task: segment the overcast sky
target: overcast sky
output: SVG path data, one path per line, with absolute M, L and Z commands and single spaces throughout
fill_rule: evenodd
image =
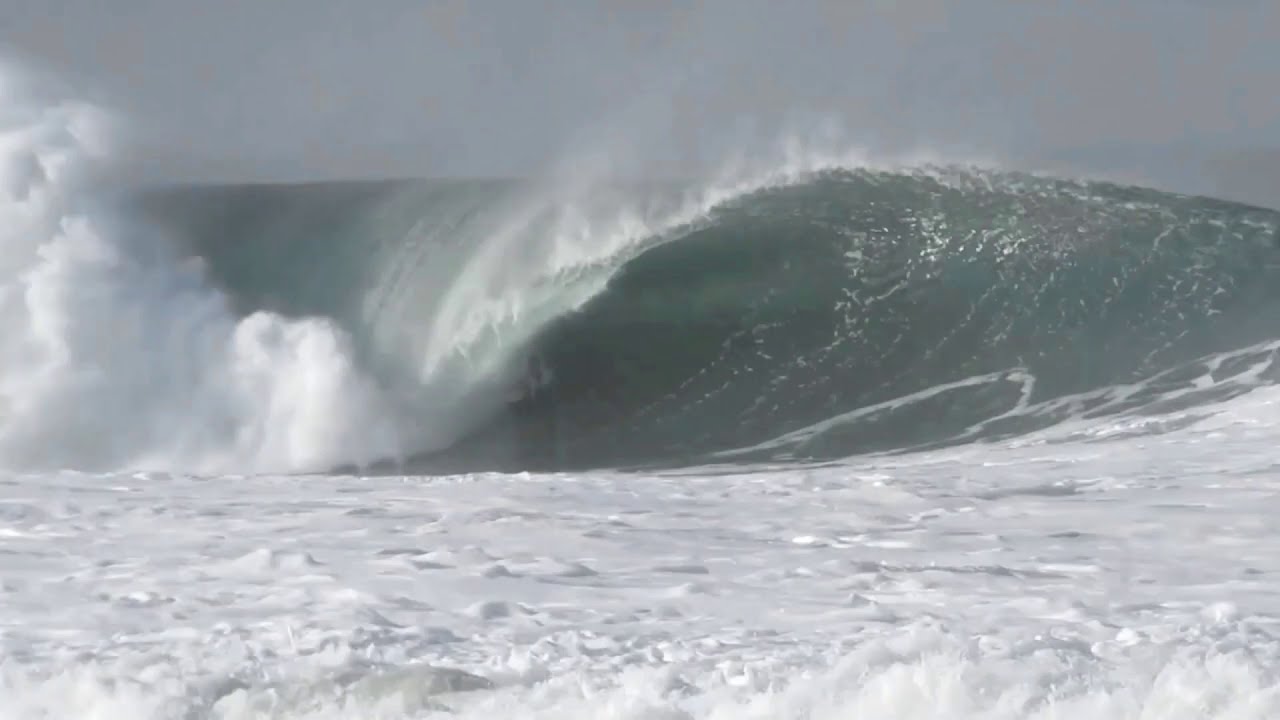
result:
M 1280 0 L 857 0 L 678 2 L 662 0 L 464 2 L 453 0 L 0 0 L 0 45 L 22 58 L 60 72 L 122 112 L 139 143 L 131 157 L 138 172 L 164 177 L 244 179 L 529 173 L 589 143 L 619 148 L 673 171 L 813 117 L 835 117 L 857 141 L 882 149 L 920 147 L 995 158 L 1016 165 L 1060 164 L 1085 170 L 1144 172 L 1168 187 L 1256 195 L 1255 202 L 1280 196 Z

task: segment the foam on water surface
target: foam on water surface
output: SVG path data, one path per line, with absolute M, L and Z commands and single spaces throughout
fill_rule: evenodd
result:
M 1275 615 L 1280 552 L 1271 522 L 1280 484 L 1270 450 L 1276 429 L 1274 392 L 1261 390 L 1217 406 L 1211 419 L 1163 433 L 1090 442 L 971 446 L 822 467 L 661 474 L 491 475 L 445 477 L 194 477 L 168 474 L 6 476 L 0 483 L 0 653 L 0 718 L 689 718 L 1267 718 L 1279 713 L 1280 616 Z

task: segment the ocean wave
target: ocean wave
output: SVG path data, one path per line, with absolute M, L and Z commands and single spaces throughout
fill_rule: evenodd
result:
M 84 106 L 33 99 L 11 84 L 0 144 L 0 213 L 10 250 L 0 275 L 0 464 L 15 469 L 180 469 L 197 472 L 321 471 L 341 466 L 532 469 L 706 462 L 710 458 L 818 459 L 1023 433 L 1092 413 L 1182 408 L 1272 382 L 1280 303 L 1280 212 L 1138 188 L 967 167 L 870 163 L 860 154 L 786 148 L 704 182 L 623 183 L 583 176 L 521 181 L 422 181 L 158 188 L 121 198 L 80 172 L 96 164 Z

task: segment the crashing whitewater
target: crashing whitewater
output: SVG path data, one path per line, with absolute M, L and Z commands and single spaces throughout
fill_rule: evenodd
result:
M 848 154 L 789 151 L 693 185 L 634 186 L 581 177 L 542 182 L 425 182 L 116 190 L 109 181 L 111 128 L 100 111 L 5 73 L 0 84 L 0 466 L 0 720 L 24 718 L 781 718 L 1270 718 L 1280 713 L 1280 544 L 1270 522 L 1280 487 L 1276 466 L 1278 212 L 1109 184 L 960 168 L 874 165 Z M 397 475 L 402 469 L 474 471 Z
M 208 283 L 198 258 L 180 255 L 174 245 L 121 213 L 89 176 L 103 148 L 105 120 L 96 109 L 62 100 L 7 95 L 0 130 L 0 220 L 6 248 L 0 298 L 4 332 L 0 347 L 0 464 L 19 470 L 143 468 L 183 468 L 189 471 L 287 469 L 358 460 L 395 452 L 397 440 L 378 388 L 352 366 L 347 337 L 331 323 L 317 319 L 289 319 L 270 313 L 234 315 L 226 297 Z

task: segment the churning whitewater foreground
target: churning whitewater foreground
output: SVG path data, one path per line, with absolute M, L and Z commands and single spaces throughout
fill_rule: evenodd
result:
M 1012 441 L 815 467 L 637 476 L 613 474 L 422 477 L 209 477 L 71 474 L 5 477 L 0 492 L 0 650 L 0 718 L 780 718 L 822 720 L 841 718 L 1274 718 L 1280 711 L 1280 546 L 1273 526 L 1280 480 L 1274 456 L 1280 393 L 1265 389 L 1224 402 L 1203 419 L 1077 425 Z

